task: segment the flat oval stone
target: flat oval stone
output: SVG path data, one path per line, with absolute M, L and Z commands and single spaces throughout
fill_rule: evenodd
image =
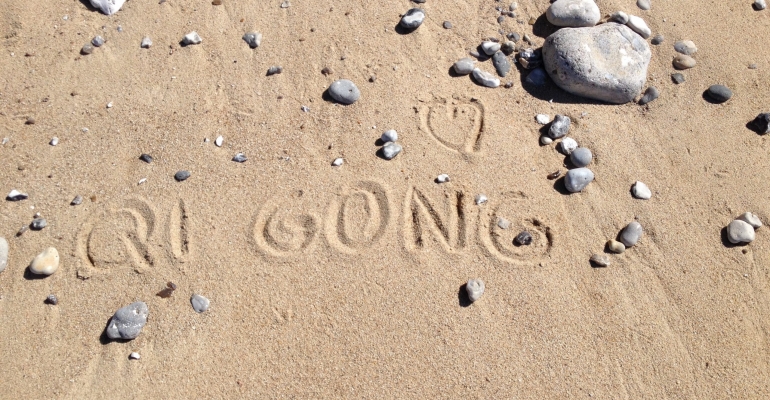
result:
M 58 270 L 60 263 L 59 255 L 57 249 L 53 247 L 49 247 L 35 257 L 29 267 L 29 271 L 38 275 L 51 275 Z
M 454 71 L 459 75 L 467 75 L 471 73 L 475 67 L 475 61 L 470 58 L 462 58 L 456 62 L 453 66 Z
M 189 171 L 183 170 L 179 170 L 181 171 L 176 172 L 174 176 L 175 180 L 180 181 L 178 182 L 184 181 L 190 177 L 191 173 Z
M 613 253 L 618 254 L 619 254 L 623 253 L 626 249 L 625 245 L 623 243 L 616 240 L 609 240 L 606 245 L 608 250 Z
M 485 289 L 485 285 L 483 281 L 479 279 L 470 279 L 466 284 L 466 291 L 471 302 L 476 302 L 483 294 Z
M 402 17 L 399 24 L 404 28 L 409 29 L 415 29 L 419 27 L 423 22 L 425 18 L 425 10 L 418 8 L 412 8 L 405 13 Z
M 593 0 L 557 0 L 550 5 L 546 11 L 546 18 L 553 25 L 561 27 L 591 27 L 596 25 L 602 17 L 599 8 Z
M 569 192 L 574 193 L 582 191 L 588 184 L 594 180 L 594 173 L 590 169 L 586 168 L 577 168 L 567 171 L 564 180 L 565 187 Z
M 129 340 L 134 339 L 138 336 L 145 325 L 149 314 L 148 306 L 143 302 L 135 302 L 117 310 L 107 325 L 106 332 L 107 336 L 111 339 L 116 339 Z
M 546 71 L 557 86 L 572 94 L 616 104 L 626 103 L 634 100 L 641 92 L 647 77 L 647 70 L 651 55 L 648 43 L 626 26 L 611 22 L 588 28 L 564 28 L 550 35 L 544 43 L 542 52 Z
M 197 294 L 193 294 L 191 298 L 191 304 L 194 310 L 199 313 L 202 313 L 208 310 L 210 303 L 210 301 L 205 297 Z
M 754 214 L 750 212 L 746 212 L 737 218 L 738 220 L 742 220 L 750 225 L 755 229 L 759 228 L 763 225 L 759 217 Z M 0 270 L 2 270 L 1 267 Z
M 718 103 L 722 103 L 728 101 L 733 95 L 732 91 L 724 85 L 712 85 L 707 89 L 706 93 L 710 99 Z
M 629 19 L 626 25 L 643 38 L 646 39 L 650 37 L 652 32 L 643 19 L 637 16 L 629 15 Z
M 638 222 L 634 221 L 626 226 L 621 233 L 620 237 L 620 241 L 627 247 L 631 247 L 637 244 L 641 237 L 643 232 L 642 226 Z
M 609 19 L 611 22 L 615 22 L 619 24 L 624 25 L 628 22 L 629 17 L 627 16 L 629 15 L 622 11 L 616 11 L 615 13 L 611 14 Z
M 594 266 L 599 267 L 608 267 L 610 264 L 610 260 L 608 256 L 607 255 L 596 253 L 598 254 L 595 254 L 590 257 L 590 261 Z
M 570 153 L 570 162 L 577 167 L 584 167 L 590 164 L 592 160 L 592 153 L 588 148 L 579 147 Z
M 125 0 L 89 0 L 91 5 L 95 8 L 99 10 L 103 13 L 107 15 L 111 15 L 118 11 L 122 6 L 125 2 Z
M 733 244 L 748 243 L 752 242 L 755 238 L 755 231 L 753 227 L 748 223 L 744 221 L 736 219 L 729 224 L 727 228 L 728 240 Z
M 645 11 L 650 10 L 651 6 L 650 0 L 637 0 L 636 4 L 640 9 L 645 10 Z
M 688 40 L 683 40 L 675 42 L 674 47 L 675 51 L 681 54 L 688 55 L 692 55 L 696 53 L 697 49 L 696 45 L 692 41 Z
M 478 83 L 483 86 L 493 88 L 499 87 L 501 81 L 493 75 L 487 72 L 483 71 L 478 68 L 474 68 L 473 73 L 473 77 L 476 81 Z
M 495 68 L 498 75 L 502 77 L 505 77 L 511 69 L 511 65 L 508 59 L 502 51 L 497 51 L 492 57 L 492 63 Z
M 30 225 L 30 228 L 37 231 L 41 230 L 47 226 L 47 221 L 43 218 L 35 218 Z
M 672 63 L 675 68 L 679 70 L 683 70 L 688 69 L 695 67 L 697 63 L 695 59 L 690 56 L 682 54 L 677 54 L 674 58 Z
M 330 96 L 339 103 L 346 105 L 352 104 L 358 100 L 361 95 L 360 91 L 352 81 L 345 79 L 340 79 L 331 84 L 328 90 Z
M 0 237 L 0 272 L 4 271 L 7 266 L 9 254 L 9 245 L 7 241 L 4 237 Z

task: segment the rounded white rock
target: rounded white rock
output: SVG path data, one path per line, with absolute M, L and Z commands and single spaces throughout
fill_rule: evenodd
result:
M 652 194 L 651 191 L 647 185 L 640 181 L 636 181 L 632 188 L 632 193 L 635 198 L 640 199 L 646 200 L 650 199 Z
M 475 196 L 475 203 L 476 205 L 480 205 L 486 203 L 488 200 L 487 196 L 483 194 L 479 194 Z
M 338 167 L 344 164 L 344 159 L 340 157 L 341 158 L 336 158 L 332 163 L 333 166 Z
M 192 31 L 184 36 L 182 42 L 185 45 L 201 44 L 202 40 L 198 33 L 194 31 Z
M 57 249 L 53 247 L 49 247 L 35 257 L 29 267 L 29 271 L 38 275 L 51 275 L 56 272 L 60 264 L 60 258 Z
M 550 116 L 546 114 L 537 114 L 535 118 L 538 123 L 542 125 L 545 125 L 549 123 L 550 121 Z
M 485 285 L 483 281 L 479 279 L 470 279 L 466 284 L 466 291 L 468 295 L 469 301 L 473 302 L 477 301 L 483 294 L 485 290 Z
M 190 300 L 193 308 L 197 313 L 202 313 L 208 310 L 210 305 L 210 300 L 205 297 L 197 294 L 193 294 Z
M 501 49 L 501 44 L 497 42 L 488 41 L 484 41 L 481 45 L 481 49 L 483 50 L 485 54 L 491 56 Z
M 602 17 L 599 8 L 593 0 L 556 0 L 550 5 L 546 11 L 546 18 L 551 24 L 562 27 L 591 27 L 596 25 Z
M 111 15 L 118 11 L 122 6 L 125 2 L 125 0 L 90 0 L 90 4 L 95 8 L 100 10 L 102 12 L 107 15 Z
M 391 129 L 384 132 L 381 137 L 381 141 L 385 143 L 390 142 L 396 142 L 398 139 L 398 135 L 396 131 L 396 130 Z
M 497 88 L 500 84 L 500 80 L 490 73 L 483 71 L 476 67 L 473 71 L 473 77 L 477 82 L 483 86 L 493 88 Z
M 748 223 L 742 220 L 736 219 L 729 224 L 727 228 L 728 239 L 732 244 L 751 243 L 755 238 L 755 231 L 753 227 Z
M 628 21 L 626 25 L 643 38 L 646 39 L 651 36 L 651 31 L 644 20 L 640 17 L 632 15 L 629 15 Z
M 131 352 L 129 356 L 129 359 L 134 360 L 139 360 L 141 358 L 140 354 L 136 352 Z
M 540 143 L 543 145 L 549 145 L 553 143 L 553 139 L 546 135 L 541 135 L 540 139 Z
M 223 136 L 219 135 L 215 140 L 215 144 L 217 147 L 221 147 L 223 144 L 223 140 L 224 140 Z
M 9 245 L 7 241 L 4 237 L 0 237 L 0 272 L 4 271 L 7 266 L 9 254 Z
M 438 183 L 445 183 L 450 181 L 450 178 L 448 174 L 441 174 L 437 176 L 436 181 Z
M 737 218 L 737 219 L 745 222 L 752 226 L 755 230 L 759 228 L 763 225 L 761 221 L 758 216 L 750 212 L 746 212 Z
M 559 150 L 562 154 L 566 155 L 570 155 L 574 150 L 578 148 L 578 143 L 573 139 L 569 137 L 565 137 L 560 143 L 559 146 Z

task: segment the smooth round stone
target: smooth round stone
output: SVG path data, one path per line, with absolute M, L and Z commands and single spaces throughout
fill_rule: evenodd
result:
M 562 154 L 566 155 L 570 155 L 572 152 L 578 148 L 578 144 L 574 139 L 567 137 L 566 137 L 560 142 L 559 146 L 559 150 Z
M 591 256 L 589 261 L 595 266 L 598 267 L 608 267 L 610 264 L 610 260 L 608 256 L 603 254 L 596 253 Z
M 270 66 L 266 74 L 266 76 L 270 76 L 278 74 L 281 74 L 283 70 L 283 67 L 281 66 Z
M 568 191 L 572 193 L 576 193 L 582 191 L 588 184 L 594 180 L 594 173 L 590 169 L 586 168 L 576 168 L 568 171 L 565 175 L 564 181 L 565 187 Z
M 99 10 L 103 13 L 107 15 L 111 15 L 118 11 L 122 6 L 126 0 L 89 0 L 91 5 L 95 8 Z
M 651 40 L 651 44 L 655 45 L 659 45 L 663 43 L 665 39 L 665 37 L 661 34 L 656 34 Z
M 624 252 L 626 249 L 626 247 L 622 242 L 615 240 L 612 239 L 607 242 L 606 246 L 609 251 L 616 254 L 620 254 Z
M 106 332 L 107 336 L 111 339 L 116 339 L 129 340 L 134 339 L 138 336 L 145 325 L 149 314 L 148 306 L 143 302 L 135 302 L 117 310 L 107 325 Z
M 260 46 L 262 38 L 262 34 L 258 32 L 249 32 L 244 34 L 242 38 L 252 49 Z
M 328 90 L 330 96 L 339 103 L 347 105 L 353 104 L 355 102 L 359 99 L 361 95 L 360 91 L 352 81 L 345 79 L 340 79 L 331 84 Z
M 644 11 L 650 10 L 651 6 L 650 0 L 637 0 L 636 5 L 642 10 L 646 10 Z
M 707 89 L 706 93 L 710 99 L 718 103 L 722 103 L 728 101 L 733 95 L 732 91 L 724 85 L 712 85 Z
M 546 18 L 553 25 L 561 27 L 591 27 L 596 25 L 602 17 L 599 8 L 593 0 L 557 0 L 550 5 L 546 11 Z
M 451 29 L 453 28 L 453 24 L 449 21 L 444 21 L 442 25 L 444 28 L 445 29 Z
M 203 313 L 209 309 L 210 301 L 205 297 L 197 294 L 193 294 L 190 300 L 193 308 L 197 313 Z
M 674 58 L 672 63 L 675 68 L 679 70 L 683 70 L 688 69 L 695 67 L 697 63 L 695 59 L 690 56 L 682 54 L 677 54 Z
M 674 83 L 678 85 L 684 83 L 686 80 L 683 74 L 679 73 L 673 73 L 672 75 L 671 73 L 671 78 Z
M 0 237 L 0 272 L 4 271 L 7 266 L 9 254 L 9 245 L 7 241 L 4 237 Z
M 454 71 L 459 75 L 467 75 L 473 72 L 473 70 L 475 67 L 475 61 L 470 58 L 462 58 L 456 62 L 453 66 Z
M 400 21 L 400 25 L 404 28 L 409 29 L 415 29 L 419 27 L 423 22 L 425 18 L 425 11 L 419 8 L 412 8 L 405 13 L 402 17 Z
M 542 52 L 545 69 L 557 86 L 573 94 L 610 103 L 621 104 L 632 101 L 640 94 L 647 79 L 647 70 L 651 55 L 648 43 L 624 25 L 610 22 L 589 28 L 569 28 L 561 29 L 550 35 L 545 41 Z
M 194 31 L 192 31 L 184 36 L 181 42 L 185 45 L 189 45 L 200 44 L 202 41 L 201 37 Z
M 35 218 L 30 225 L 31 229 L 37 231 L 41 230 L 47 226 L 47 221 L 43 218 Z
M 553 139 L 557 139 L 565 136 L 569 131 L 571 120 L 568 116 L 557 114 L 552 122 L 548 132 L 549 137 Z
M 609 21 L 619 23 L 617 24 L 625 25 L 628 21 L 629 17 L 627 16 L 629 15 L 622 11 L 616 11 L 616 12 L 610 15 Z
M 56 272 L 60 264 L 60 260 L 58 252 L 54 247 L 49 247 L 35 257 L 29 267 L 30 272 L 39 275 L 50 275 Z
M 758 216 L 750 212 L 746 212 L 737 218 L 737 219 L 745 222 L 752 226 L 755 230 L 759 228 L 763 225 L 761 221 Z
M 638 222 L 634 221 L 626 226 L 621 233 L 620 240 L 627 248 L 636 245 L 642 236 L 643 230 L 642 226 Z
M 650 37 L 652 32 L 643 19 L 637 16 L 629 15 L 629 19 L 626 25 L 643 38 L 646 39 Z
M 391 129 L 384 132 L 381 137 L 380 140 L 385 143 L 390 142 L 396 142 L 398 139 L 398 135 L 396 130 Z
M 181 171 L 176 172 L 174 176 L 175 180 L 180 181 L 178 182 L 184 181 L 190 177 L 191 173 L 189 171 L 183 170 L 179 170 Z
M 483 294 L 485 289 L 485 285 L 483 281 L 479 279 L 472 279 L 467 282 L 466 287 L 466 291 L 468 295 L 470 301 L 473 302 L 477 301 Z
M 543 145 L 549 145 L 553 143 L 553 139 L 552 139 L 546 135 L 541 135 L 540 139 L 540 143 Z
M 476 81 L 478 83 L 483 86 L 493 88 L 497 88 L 500 84 L 500 80 L 490 73 L 483 71 L 478 68 L 474 68 L 472 72 L 473 77 Z
M 570 160 L 572 164 L 579 168 L 584 167 L 590 164 L 592 160 L 592 153 L 588 148 L 579 147 L 570 153 Z
M 81 49 L 80 53 L 84 55 L 88 55 L 92 53 L 94 49 L 93 45 L 89 43 L 86 43 Z
M 98 35 L 94 37 L 91 42 L 93 46 L 97 47 L 101 47 L 105 42 L 104 38 Z
M 755 0 L 753 4 L 754 9 L 758 11 L 764 10 L 767 7 L 766 2 L 765 0 Z
M 727 227 L 728 239 L 732 244 L 748 243 L 752 242 L 755 238 L 755 231 L 753 227 L 748 223 L 744 221 L 736 219 L 731 222 Z
M 149 164 L 153 162 L 153 158 L 151 155 L 144 153 L 140 155 L 139 159 L 144 162 Z
M 765 134 L 770 133 L 770 113 L 760 113 L 752 122 L 753 125 L 760 134 Z
M 437 176 L 436 181 L 438 183 L 445 183 L 450 182 L 451 179 L 450 178 L 448 174 L 441 174 Z
M 501 49 L 502 45 L 500 43 L 491 41 L 484 41 L 481 45 L 481 49 L 486 55 L 491 56 Z
M 532 236 L 529 232 L 525 231 L 521 231 L 514 239 L 514 243 L 517 245 L 522 246 L 527 246 L 531 244 L 533 240 Z
M 636 181 L 632 187 L 632 194 L 635 198 L 640 199 L 646 200 L 650 199 L 652 194 L 651 191 L 647 185 L 640 181 Z
M 390 160 L 397 156 L 402 150 L 402 146 L 396 143 L 392 142 L 388 142 L 382 147 L 381 152 L 382 150 L 382 155 L 386 160 Z
M 697 49 L 696 45 L 692 41 L 688 40 L 684 40 L 678 41 L 674 44 L 675 51 L 681 54 L 688 55 L 692 55 L 696 53 Z
M 497 51 L 492 57 L 492 62 L 494 67 L 496 71 L 499 76 L 504 77 L 509 73 L 511 69 L 511 65 L 507 57 L 502 51 Z
M 653 86 L 649 86 L 646 90 L 639 102 L 640 105 L 645 105 L 655 100 L 659 97 L 660 94 L 657 88 Z
M 526 82 L 529 84 L 536 86 L 542 86 L 546 84 L 546 80 L 548 76 L 544 68 L 539 67 L 534 69 L 527 75 Z

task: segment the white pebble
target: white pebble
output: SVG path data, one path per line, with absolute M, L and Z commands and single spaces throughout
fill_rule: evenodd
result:
M 141 358 L 140 354 L 136 352 L 132 352 L 129 356 L 129 359 L 134 360 L 139 360 Z
M 476 205 L 480 205 L 486 203 L 488 200 L 487 196 L 483 194 L 479 194 L 475 196 L 475 203 Z
M 6 199 L 11 201 L 15 201 L 24 200 L 28 198 L 28 194 L 20 192 L 16 189 L 12 189 L 7 196 Z
M 450 178 L 448 174 L 440 174 L 436 179 L 437 182 L 440 183 L 445 183 L 450 181 Z
M 538 123 L 542 125 L 545 125 L 549 123 L 550 121 L 550 116 L 546 114 L 537 114 L 535 118 Z
M 59 141 L 58 137 L 53 137 L 50 142 L 51 147 L 52 146 L 56 146 L 59 142 Z
M 728 239 L 732 244 L 748 243 L 752 242 L 755 238 L 755 232 L 753 227 L 748 223 L 742 220 L 736 219 L 729 224 L 727 228 Z
M 651 191 L 647 185 L 640 181 L 636 181 L 632 188 L 632 193 L 635 198 L 640 199 L 646 200 L 650 199 L 652 194 Z
M 342 158 L 336 158 L 332 163 L 333 166 L 337 167 L 343 165 L 344 161 L 344 159 Z
M 566 155 L 570 155 L 574 150 L 578 148 L 578 144 L 574 139 L 567 137 L 566 137 L 560 142 L 559 146 L 559 150 L 562 154 Z
M 756 10 L 763 10 L 767 7 L 766 2 L 765 0 L 755 0 L 754 3 L 753 3 Z
M 500 84 L 500 80 L 490 73 L 483 71 L 478 68 L 475 68 L 472 73 L 474 78 L 477 82 L 483 86 L 493 88 L 497 88 Z
M 182 41 L 184 45 L 189 45 L 198 44 L 202 42 L 202 40 L 200 36 L 194 31 L 191 32 L 185 35 Z
M 138 183 L 138 185 L 140 185 L 144 184 L 147 180 L 147 178 L 141 178 Z
M 759 217 L 754 214 L 750 212 L 747 212 L 736 218 L 743 221 L 747 223 L 753 227 L 754 229 L 758 229 L 759 228 L 763 225 Z
M 385 143 L 390 142 L 396 142 L 398 139 L 398 135 L 396 131 L 392 129 L 384 132 L 381 137 L 381 141 Z
M 143 48 L 147 49 L 151 47 L 153 43 L 150 37 L 144 37 L 141 42 L 141 48 Z
M 466 291 L 468 295 L 470 301 L 473 302 L 477 301 L 483 294 L 485 289 L 485 285 L 483 281 L 479 279 L 470 279 L 466 285 Z
M 641 36 L 642 38 L 646 39 L 651 36 L 651 31 L 644 20 L 637 16 L 629 15 L 629 19 L 626 25 Z
M 109 102 L 106 106 L 107 109 L 108 107 L 108 109 L 113 107 L 113 102 Z
M 60 264 L 60 260 L 58 252 L 54 247 L 49 247 L 35 257 L 29 267 L 29 272 L 39 275 L 50 275 L 57 271 Z
M 221 147 L 223 144 L 223 140 L 224 140 L 223 136 L 219 135 L 215 140 L 215 144 L 217 147 Z
M 500 217 L 498 217 L 497 224 L 500 229 L 509 229 L 511 225 L 511 222 L 508 220 L 504 218 Z
M 540 138 L 540 143 L 543 145 L 549 145 L 553 143 L 553 139 L 546 135 L 542 135 Z

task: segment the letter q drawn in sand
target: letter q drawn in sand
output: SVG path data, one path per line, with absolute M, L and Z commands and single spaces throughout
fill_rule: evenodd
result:
M 470 154 L 481 152 L 485 131 L 485 107 L 479 100 L 463 100 L 451 98 L 438 100 L 426 105 L 415 107 L 419 115 L 420 129 L 432 137 L 444 147 L 455 152 Z

